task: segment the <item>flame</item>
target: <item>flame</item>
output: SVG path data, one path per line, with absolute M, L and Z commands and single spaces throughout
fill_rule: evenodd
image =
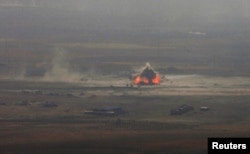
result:
M 134 80 L 134 84 L 136 84 L 136 85 L 140 83 L 141 81 L 141 79 L 139 75 L 137 76 L 136 76 Z
M 133 81 L 135 85 L 145 84 L 146 85 L 155 85 L 160 84 L 160 77 L 158 74 L 151 80 L 150 80 L 147 78 L 139 75 L 135 76 Z
M 155 84 L 160 84 L 160 76 L 158 74 L 152 79 L 152 83 Z
M 140 73 L 136 74 L 133 78 L 133 84 L 138 85 L 156 85 L 160 84 L 160 76 L 158 72 L 157 72 L 152 68 L 151 67 L 149 63 L 146 63 L 145 67 L 142 69 Z
M 134 84 L 138 85 L 139 84 L 143 84 L 141 83 L 145 84 L 149 84 L 149 80 L 146 78 L 139 75 L 137 75 L 134 80 Z

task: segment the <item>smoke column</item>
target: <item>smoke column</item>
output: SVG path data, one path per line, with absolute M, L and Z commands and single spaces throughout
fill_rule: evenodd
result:
M 57 82 L 55 81 L 64 82 L 76 82 L 80 80 L 81 76 L 81 74 L 73 71 L 71 71 L 71 69 L 69 61 L 69 55 L 67 51 L 64 48 L 56 47 L 53 50 L 53 58 L 51 64 L 51 66 L 47 72 L 46 72 L 44 77 L 43 80 L 48 81 L 52 81 Z

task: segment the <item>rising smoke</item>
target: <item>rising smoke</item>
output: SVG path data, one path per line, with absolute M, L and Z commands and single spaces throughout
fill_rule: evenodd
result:
M 129 73 L 124 75 L 123 73 L 115 71 L 110 72 L 106 73 L 98 68 L 94 65 L 86 66 L 85 63 L 77 63 L 74 58 L 76 57 L 69 51 L 65 48 L 58 46 L 51 48 L 47 48 L 48 51 L 41 56 L 33 60 L 28 58 L 24 59 L 25 60 L 21 59 L 19 63 L 15 63 L 15 59 L 8 57 L 10 62 L 6 64 L 6 74 L 0 74 L 0 79 L 17 80 L 31 81 L 42 82 L 59 82 L 80 83 L 84 83 L 85 85 L 96 86 L 94 85 L 101 86 L 109 86 L 113 85 L 122 86 L 126 85 L 129 82 L 127 76 Z M 112 70 L 112 68 L 109 69 Z
M 55 47 L 53 50 L 53 57 L 52 59 L 50 68 L 47 70 L 42 80 L 44 81 L 63 82 L 76 82 L 81 80 L 82 74 L 73 70 L 72 66 L 70 65 L 70 61 L 68 52 L 63 48 L 59 47 Z
M 42 81 L 55 82 L 78 82 L 96 84 L 96 83 L 100 84 L 105 83 L 107 84 L 107 81 L 111 81 L 109 77 L 104 76 L 97 72 L 96 72 L 95 68 L 91 67 L 84 71 L 80 69 L 75 67 L 70 63 L 72 60 L 70 56 L 70 52 L 69 52 L 64 48 L 60 47 L 56 47 L 52 49 L 53 53 L 52 58 L 49 64 L 49 67 L 47 67 L 46 71 L 41 79 Z

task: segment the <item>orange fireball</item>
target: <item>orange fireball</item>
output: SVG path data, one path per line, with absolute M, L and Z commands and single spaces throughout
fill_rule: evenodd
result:
M 160 84 L 160 76 L 158 75 L 156 75 L 155 78 L 152 79 L 152 83 L 155 84 Z
M 141 73 L 138 74 L 133 77 L 133 84 L 138 85 L 156 85 L 160 84 L 160 75 L 151 68 L 149 64 L 147 64 L 144 69 L 143 69 Z

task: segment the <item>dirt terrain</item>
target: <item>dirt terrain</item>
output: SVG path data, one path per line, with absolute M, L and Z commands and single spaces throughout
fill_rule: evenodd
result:
M 225 0 L 204 2 L 196 0 L 185 2 L 170 0 L 149 1 L 144 0 L 128 1 L 102 0 L 98 1 L 62 0 L 0 0 L 0 7 L 0 154 L 103 154 L 142 154 L 146 153 L 161 154 L 207 154 L 207 137 L 250 137 L 250 59 L 250 21 L 249 11 L 250 7 L 247 1 L 238 2 Z M 146 62 L 151 65 L 157 76 L 157 83 L 161 80 L 160 85 L 142 86 L 131 86 L 133 75 L 140 73 Z M 138 83 L 146 83 L 141 75 Z M 117 109 L 118 113 L 110 108 Z
M 250 136 L 249 130 L 250 128 L 249 102 L 250 98 L 249 79 L 246 77 L 233 77 L 229 78 L 192 75 L 176 75 L 174 76 L 166 76 L 167 80 L 159 86 L 126 87 L 126 79 L 120 79 L 114 78 L 113 83 L 119 83 L 110 86 L 110 82 L 96 81 L 96 86 L 91 86 L 93 81 L 86 81 L 74 83 L 60 82 L 47 82 L 18 80 L 20 81 L 2 80 L 0 83 L 0 121 L 1 125 L 0 130 L 0 152 L 4 154 L 15 153 L 110 153 L 206 153 L 207 149 L 207 137 L 245 137 Z M 84 111 L 96 108 L 102 108 L 109 106 L 118 106 L 125 110 L 126 114 L 108 116 L 102 115 L 92 115 L 84 114 Z M 193 106 L 195 110 L 179 115 L 171 115 L 170 111 L 183 104 L 187 104 Z M 201 106 L 209 107 L 209 111 L 200 111 Z

